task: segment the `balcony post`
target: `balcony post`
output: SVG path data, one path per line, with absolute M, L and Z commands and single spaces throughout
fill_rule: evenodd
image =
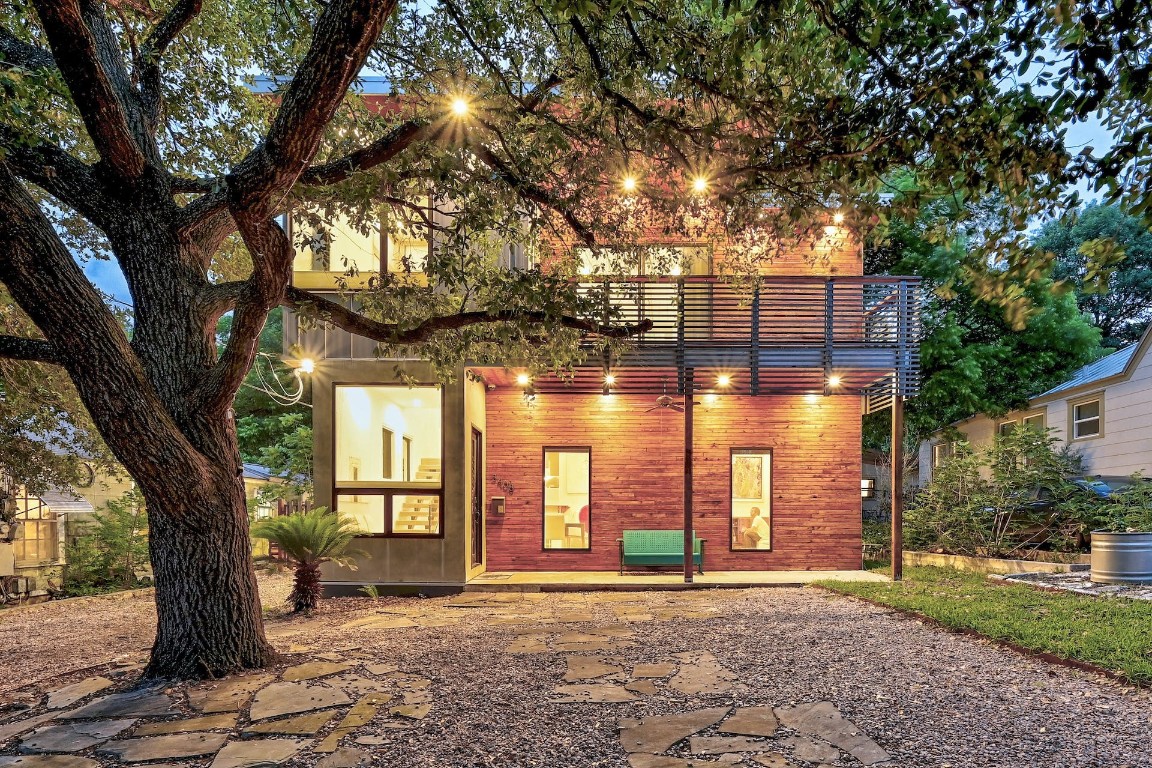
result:
M 684 417 L 685 421 L 684 434 L 684 548 L 684 580 L 687 585 L 693 583 L 694 528 L 693 523 L 693 430 L 694 408 L 694 368 L 690 367 L 684 370 Z
M 750 376 L 750 395 L 759 395 L 760 328 L 760 314 L 761 310 L 760 297 L 760 280 L 758 279 L 755 285 L 751 309 L 750 350 L 749 354 Z
M 685 363 L 686 353 L 685 347 L 686 339 L 686 328 L 685 282 L 682 276 L 677 281 L 676 343 L 675 360 L 677 375 L 678 393 L 687 392 Z
M 903 396 L 897 387 L 892 398 L 891 467 L 891 568 L 893 581 L 902 581 L 903 530 L 902 525 L 903 503 L 903 469 L 904 459 L 903 455 L 904 429 Z
M 824 333 L 824 341 L 822 358 L 823 364 L 823 391 L 824 395 L 832 394 L 829 382 L 832 375 L 832 363 L 835 325 L 833 320 L 835 308 L 834 301 L 834 284 L 832 278 L 827 278 L 825 282 Z

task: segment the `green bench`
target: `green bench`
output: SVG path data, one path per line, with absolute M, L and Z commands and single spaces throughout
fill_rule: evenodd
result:
M 617 539 L 620 549 L 620 567 L 619 572 L 622 576 L 626 566 L 684 566 L 684 532 L 680 530 L 626 530 L 622 532 L 623 538 Z M 694 537 L 693 562 L 699 573 L 703 574 L 703 553 L 705 540 Z

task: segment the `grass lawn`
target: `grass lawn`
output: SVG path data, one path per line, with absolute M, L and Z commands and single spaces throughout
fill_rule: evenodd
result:
M 903 583 L 820 582 L 821 586 L 840 593 L 859 596 L 892 607 L 913 611 L 954 629 L 970 630 L 994 639 L 1008 641 L 1027 649 L 1089 663 L 1115 672 L 1131 682 L 1152 686 L 1152 601 L 1100 598 L 1040 591 L 1026 586 L 994 582 L 979 574 L 933 567 L 906 568 Z

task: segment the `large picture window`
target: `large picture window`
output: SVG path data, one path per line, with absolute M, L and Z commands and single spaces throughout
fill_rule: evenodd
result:
M 337 510 L 355 518 L 366 534 L 388 536 L 441 536 L 442 532 L 440 511 L 442 499 L 442 400 L 440 387 L 430 387 L 338 385 L 335 389 L 335 497 Z
M 731 453 L 731 549 L 736 550 L 771 550 L 771 466 L 772 454 L 770 449 L 733 449 Z
M 568 448 L 545 448 L 543 455 L 543 548 L 547 550 L 590 550 L 591 500 L 591 449 L 586 447 Z
M 37 497 L 29 495 L 22 489 L 16 498 L 16 517 L 19 527 L 19 533 L 13 544 L 13 552 L 15 563 L 25 565 L 55 562 L 59 559 L 59 536 L 58 519 L 55 513 Z

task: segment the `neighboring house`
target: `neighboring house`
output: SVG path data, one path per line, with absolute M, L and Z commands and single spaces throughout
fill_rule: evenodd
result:
M 302 478 L 292 478 L 286 475 L 277 475 L 269 468 L 258 464 L 244 462 L 243 467 L 243 480 L 245 487 L 245 495 L 251 505 L 249 509 L 252 520 L 256 521 L 300 511 L 307 508 L 309 499 L 298 491 Z M 257 557 L 267 557 L 274 552 L 268 540 L 260 538 L 252 538 L 252 553 Z
M 862 277 L 862 246 L 852 230 L 830 214 L 824 224 L 767 259 L 756 288 L 718 279 L 722 266 L 755 247 L 776 248 L 744 234 L 739 244 L 713 232 L 695 239 L 663 235 L 661 226 L 615 247 L 649 249 L 627 274 L 606 275 L 601 254 L 570 243 L 543 243 L 535 256 L 519 242 L 505 242 L 497 259 L 502 268 L 564 265 L 585 291 L 620 308 L 624 323 L 653 322 L 620 356 L 609 355 L 595 337 L 587 338 L 589 361 L 568 377 L 534 376 L 514 364 L 466 364 L 444 385 L 421 360 L 379 358 L 375 342 L 334 328 L 303 328 L 292 313 L 285 314 L 285 359 L 312 359 L 315 503 L 354 517 L 365 532 L 350 548 L 366 553 L 354 570 L 327 563 L 321 572 L 329 594 L 351 594 L 365 583 L 396 591 L 454 591 L 474 577 L 518 571 L 617 571 L 623 530 L 683 530 L 686 511 L 705 544 L 705 570 L 859 569 L 861 561 L 861 414 L 915 393 L 918 383 L 919 289 L 916 277 Z M 420 273 L 437 238 L 427 230 L 353 229 L 333 220 L 318 234 L 287 217 L 298 249 L 293 284 L 344 302 L 337 288 L 387 272 Z M 695 383 L 692 423 L 685 420 L 689 380 Z M 686 467 L 694 471 L 691 506 L 686 510 Z
M 890 504 L 891 470 L 891 459 L 887 453 L 871 449 L 864 449 L 862 459 L 861 488 L 861 506 L 863 519 L 867 521 L 888 522 L 891 518 Z M 919 462 L 914 454 L 905 454 L 904 459 L 904 485 L 905 491 L 918 485 Z
M 104 508 L 108 501 L 120 498 L 135 485 L 125 474 L 95 469 L 86 463 L 87 476 L 74 486 L 66 488 L 51 488 L 37 496 L 28 493 L 25 487 L 13 484 L 0 470 L 4 480 L 0 485 L 0 502 L 5 505 L 7 514 L 3 517 L 14 516 L 14 525 L 0 524 L 0 578 L 3 584 L 3 594 L 11 598 L 43 597 L 60 584 L 62 568 L 66 563 L 67 546 L 92 519 L 92 515 Z
M 1147 476 L 1152 475 L 1152 356 L 1147 352 L 1152 344 L 1152 328 L 1140 340 L 1079 369 L 1064 382 L 1031 399 L 1026 408 L 994 418 L 981 414 L 953 425 L 973 446 L 990 444 L 995 434 L 1023 425 L 1049 430 L 1051 434 L 1083 455 L 1085 473 L 1107 477 L 1124 477 L 1139 472 Z M 932 469 L 951 453 L 952 445 L 942 431 L 920 445 L 920 457 L 923 483 L 931 479 Z

